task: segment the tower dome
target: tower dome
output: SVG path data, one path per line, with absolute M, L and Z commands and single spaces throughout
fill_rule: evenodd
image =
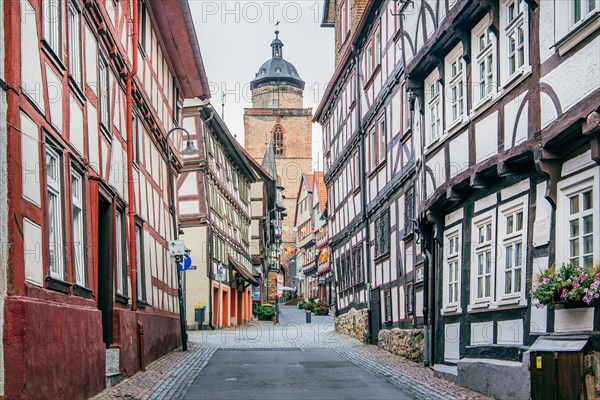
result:
M 300 77 L 294 65 L 283 59 L 282 53 L 283 43 L 278 37 L 280 31 L 275 31 L 276 37 L 271 43 L 272 51 L 272 58 L 265 62 L 260 68 L 251 84 L 251 89 L 255 89 L 265 85 L 282 84 L 294 86 L 302 90 L 304 89 L 305 83 Z

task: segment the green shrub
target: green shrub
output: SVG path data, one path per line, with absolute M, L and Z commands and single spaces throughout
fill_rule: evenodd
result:
M 273 319 L 273 316 L 275 312 L 274 306 L 267 304 L 256 307 L 254 310 L 254 315 L 261 321 L 269 321 Z

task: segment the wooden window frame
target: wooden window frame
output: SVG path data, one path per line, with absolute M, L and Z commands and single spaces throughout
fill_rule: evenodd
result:
M 45 214 L 47 234 L 48 274 L 49 278 L 55 279 L 63 282 L 67 280 L 67 264 L 64 250 L 65 234 L 64 186 L 63 152 L 53 142 L 45 142 L 45 166 L 46 172 L 45 176 L 46 190 L 46 209 Z M 52 180 L 49 175 L 51 171 L 48 160 L 49 157 L 54 160 L 56 167 L 55 173 L 57 180 Z M 50 216 L 49 209 L 50 201 L 54 203 L 55 214 Z M 54 259 L 52 255 L 51 229 L 55 238 L 54 243 Z M 56 266 L 53 271 L 53 259 L 57 262 Z M 51 196 L 53 200 L 48 200 Z
M 73 0 L 69 0 L 67 7 L 68 22 L 69 52 L 69 70 L 71 79 L 81 91 L 83 87 L 83 69 L 82 34 L 82 25 L 81 10 L 77 2 Z
M 72 242 L 74 281 L 76 285 L 87 288 L 89 284 L 89 278 L 85 252 L 86 234 L 86 222 L 85 204 L 86 194 L 85 174 L 71 163 L 71 188 L 72 226 L 72 231 L 73 237 Z M 73 182 L 78 180 L 77 185 Z
M 63 8 L 64 2 L 61 0 L 44 0 L 42 6 L 43 34 L 43 40 L 46 45 L 46 47 L 56 59 L 62 62 L 63 56 L 63 35 L 62 37 L 63 29 Z M 57 13 L 56 18 L 51 14 L 54 8 Z

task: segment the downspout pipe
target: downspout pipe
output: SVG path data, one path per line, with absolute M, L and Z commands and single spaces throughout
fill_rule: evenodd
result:
M 129 227 L 129 258 L 132 299 L 131 311 L 137 311 L 137 263 L 135 225 L 135 194 L 133 170 L 134 149 L 133 120 L 133 108 L 132 89 L 134 76 L 137 74 L 138 66 L 138 50 L 139 18 L 138 1 L 132 1 L 132 14 L 133 32 L 131 46 L 132 44 L 132 68 L 126 78 L 126 120 L 127 142 L 128 207 Z

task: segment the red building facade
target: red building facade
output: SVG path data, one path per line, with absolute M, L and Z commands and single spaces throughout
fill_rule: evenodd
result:
M 107 364 L 119 375 L 128 376 L 180 344 L 176 272 L 166 250 L 171 227 L 165 135 L 179 123 L 182 99 L 210 96 L 187 1 L 33 0 L 2 1 L 5 36 L 5 78 L 7 88 L 7 138 L 8 208 L 1 211 L 8 215 L 7 293 L 3 315 L 4 395 L 8 398 L 82 398 L 96 393 L 105 388 Z M 108 361 L 107 353 L 119 360 Z M 181 167 L 181 159 L 177 158 L 175 167 Z

